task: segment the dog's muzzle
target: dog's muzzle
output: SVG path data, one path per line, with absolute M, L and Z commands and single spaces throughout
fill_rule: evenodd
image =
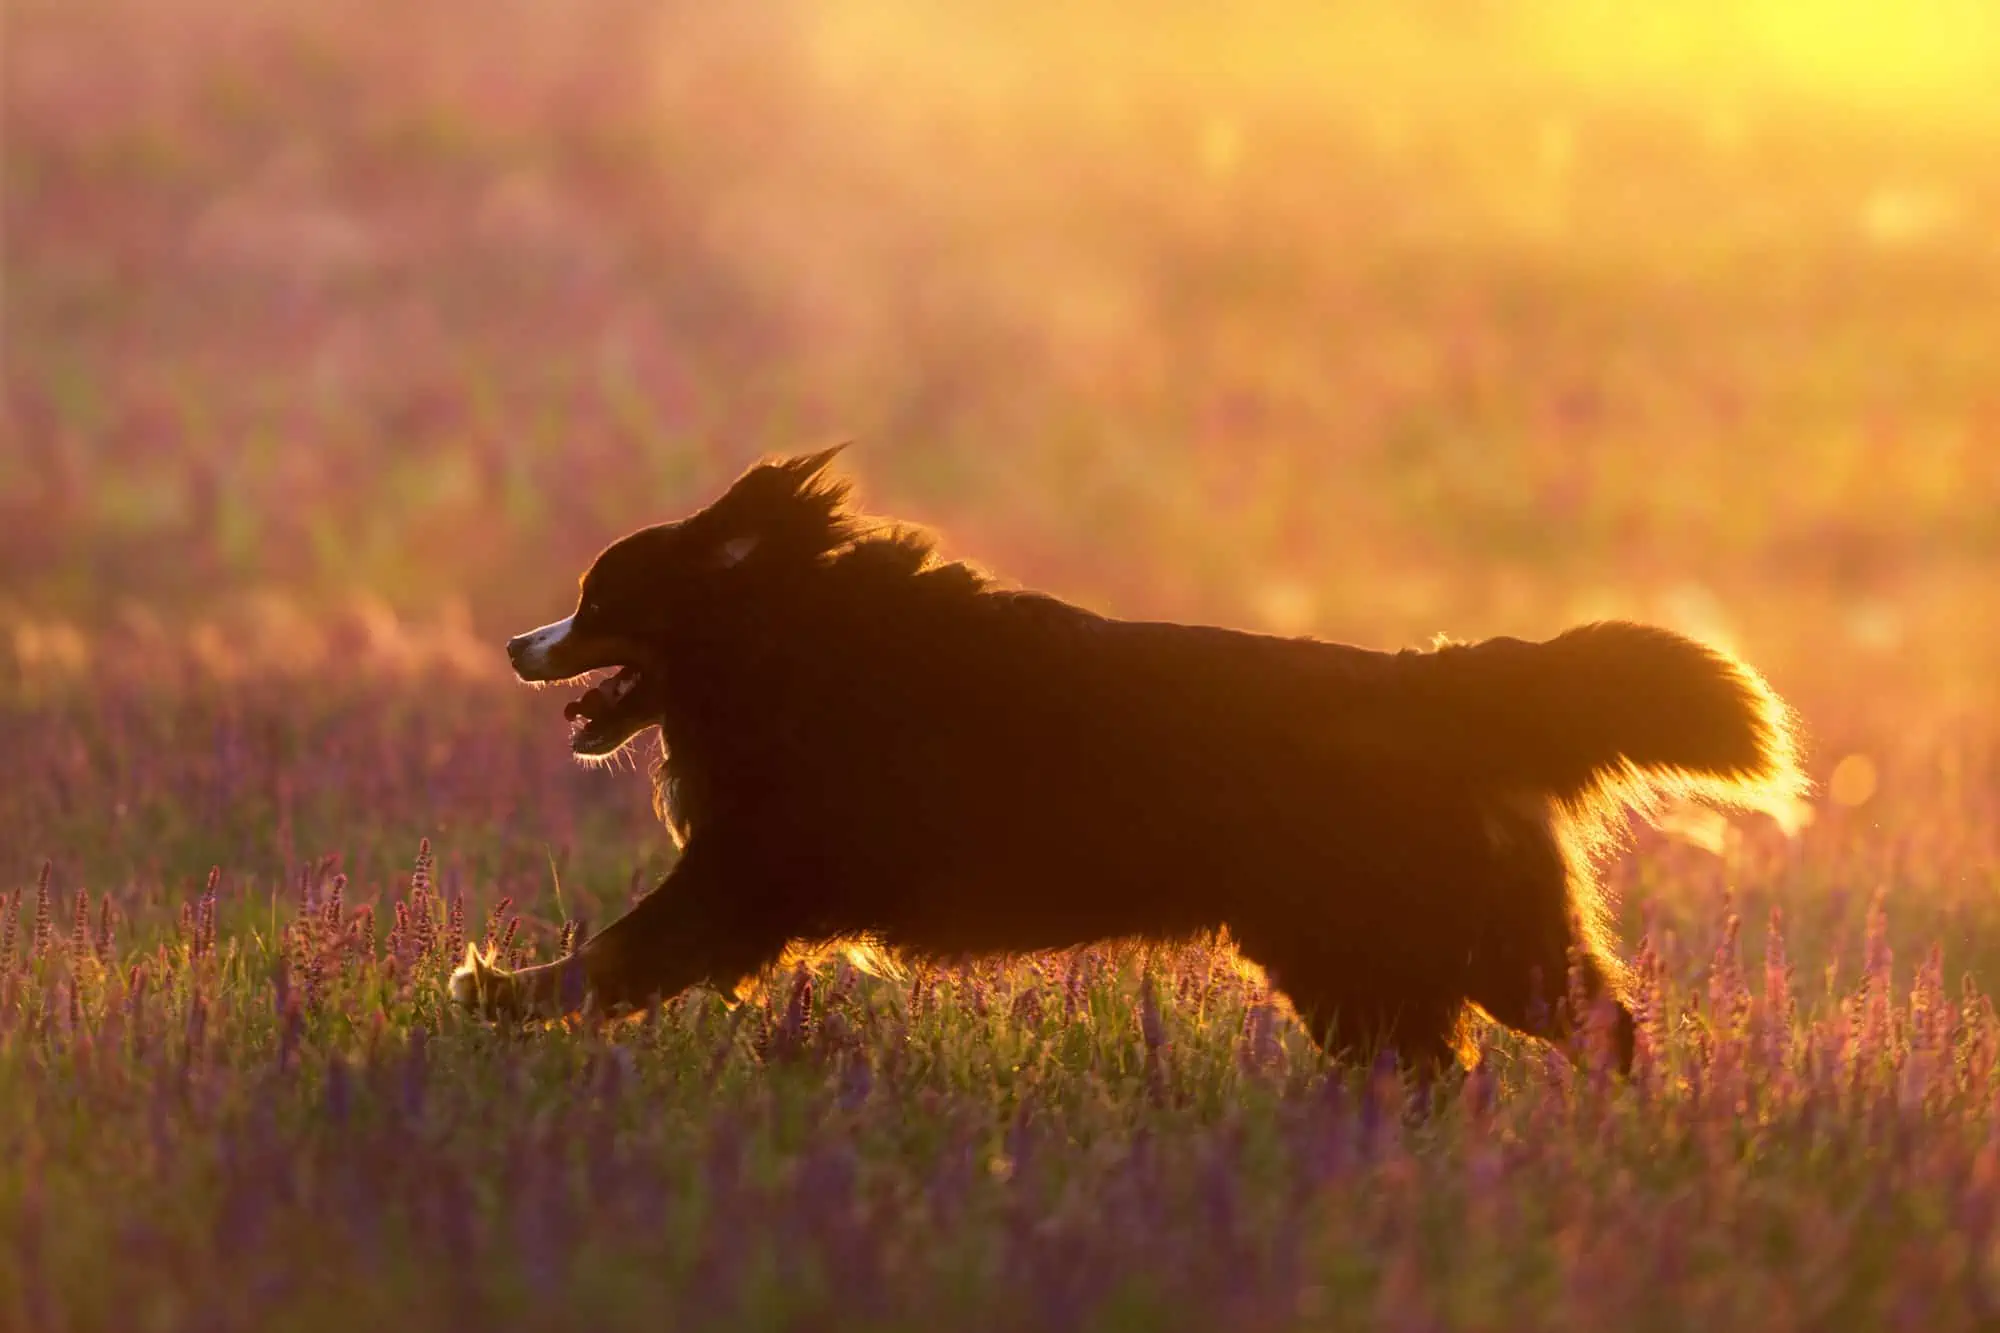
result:
M 575 668 L 565 669 L 561 659 L 569 647 L 573 616 L 544 626 L 515 637 L 508 642 L 507 651 L 510 662 L 518 675 L 527 680 L 560 679 L 575 673 Z

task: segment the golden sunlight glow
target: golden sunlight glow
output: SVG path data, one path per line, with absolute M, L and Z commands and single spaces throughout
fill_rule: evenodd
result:
M 1676 0 L 1673 4 L 1635 5 L 1608 0 L 1541 0 L 1513 5 L 1428 3 L 1342 8 L 1263 0 L 1224 10 L 1178 4 L 1152 6 L 1142 26 L 1121 7 L 1027 3 L 1007 7 L 1004 25 L 905 0 L 853 0 L 819 9 L 818 54 L 829 76 L 845 84 L 884 77 L 949 86 L 971 101 L 1001 96 L 1096 102 L 1112 114 L 1131 95 L 1168 80 L 1182 93 L 1231 91 L 1340 100 L 1346 88 L 1378 96 L 1398 84 L 1462 93 L 1470 83 L 1564 83 L 1622 97 L 1779 93 L 1914 109 L 2000 110 L 2000 10 L 1976 0 L 1921 0 L 1901 5 L 1855 0 Z M 1226 120 L 1204 132 L 1201 156 L 1211 164 L 1234 156 Z
M 1990 6 L 1968 0 L 1941 0 L 1895 5 L 1858 0 L 1686 0 L 1672 5 L 1634 6 L 1603 3 L 1561 3 L 1533 6 L 1536 43 L 1553 67 L 1571 75 L 1614 84 L 1644 78 L 1683 87 L 1752 90 L 1762 87 L 1916 106 L 1972 102 L 1994 106 L 2000 17 Z
M 1828 791 L 1832 800 L 1838 804 L 1851 807 L 1864 804 L 1875 794 L 1878 783 L 1876 767 L 1869 755 L 1857 753 L 1847 755 L 1836 765 L 1828 784 Z

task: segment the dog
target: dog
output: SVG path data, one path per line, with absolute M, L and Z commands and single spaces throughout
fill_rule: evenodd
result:
M 707 508 L 616 540 L 586 570 L 574 612 L 506 645 L 523 682 L 570 682 L 609 669 L 565 708 L 577 756 L 602 760 L 656 727 L 655 807 L 680 849 L 664 882 L 565 959 L 509 973 L 473 949 L 449 982 L 452 999 L 494 1019 L 639 1009 L 704 983 L 728 992 L 799 943 L 865 936 L 905 956 L 944 960 L 1048 950 L 1120 938 L 1170 942 L 1224 929 L 1333 1056 L 1381 1051 L 1431 1067 L 1463 1055 L 1464 1021 L 1475 1011 L 1534 1038 L 1561 1039 L 1581 1031 L 1580 1007 L 1609 1018 L 1621 1069 L 1633 1060 L 1632 988 L 1593 866 L 1642 817 L 1679 798 L 1776 813 L 1804 794 L 1790 709 L 1747 664 L 1664 628 L 1617 621 L 1581 625 L 1542 643 L 1506 637 L 1393 652 L 1209 626 L 1114 619 L 941 558 L 929 534 L 855 509 L 831 451 L 755 464 Z

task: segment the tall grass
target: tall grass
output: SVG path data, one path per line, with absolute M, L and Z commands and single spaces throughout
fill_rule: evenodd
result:
M 1329 1068 L 1229 953 L 1208 945 L 1152 955 L 1101 949 L 886 982 L 837 966 L 774 976 L 762 996 L 733 1009 L 699 992 L 612 1030 L 489 1031 L 444 1008 L 442 981 L 468 931 L 506 943 L 508 905 L 484 915 L 438 890 L 428 844 L 407 882 L 369 903 L 346 897 L 341 876 L 308 871 L 280 905 L 275 931 L 219 924 L 260 914 L 216 879 L 164 923 L 130 920 L 113 897 L 52 896 L 45 878 L 3 904 L 14 933 L 0 971 L 0 1124 L 11 1147 L 0 1180 L 14 1240 L 0 1254 L 11 1326 L 37 1329 L 418 1326 L 674 1328 L 1751 1327 L 1975 1327 L 1994 1316 L 2000 1025 L 1983 990 L 1948 980 L 1937 951 L 1897 965 L 1878 903 L 1856 956 L 1829 960 L 1826 979 L 1794 970 L 1774 912 L 1759 957 L 1744 954 L 1734 913 L 1638 944 L 1645 1000 L 1637 1068 L 1621 1083 L 1586 1045 L 1570 1054 L 1503 1042 L 1461 1081 L 1420 1094 L 1393 1067 Z

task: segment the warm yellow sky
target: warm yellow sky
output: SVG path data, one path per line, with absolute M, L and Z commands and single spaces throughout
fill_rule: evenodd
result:
M 2000 8 L 1980 0 L 1673 0 L 1646 4 L 1643 0 L 1411 0 L 1397 5 L 1315 4 L 1292 0 L 1247 0 L 1225 7 L 1163 1 L 1143 6 L 1074 4 L 1035 0 L 975 13 L 913 0 L 849 0 L 822 8 L 818 48 L 836 77 L 907 79 L 948 85 L 963 97 L 1033 94 L 1058 101 L 1162 78 L 1189 92 L 1356 95 L 1398 86 L 1565 85 L 1642 97 L 1747 96 L 1778 92 L 1879 110 L 1894 108 L 1985 119 L 2000 115 Z

